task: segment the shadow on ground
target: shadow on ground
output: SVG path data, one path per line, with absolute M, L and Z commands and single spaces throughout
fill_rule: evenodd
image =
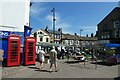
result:
M 77 61 L 67 61 L 64 63 L 73 64 L 83 62 L 85 61 L 81 61 L 79 60 Z
M 34 71 L 46 72 L 51 72 L 48 70 L 38 70 L 40 69 Z
M 34 69 L 34 71 L 46 72 L 51 72 L 48 70 L 42 70 L 44 69 L 40 70 L 39 68 L 35 67 L 29 67 L 27 68 Z
M 107 64 L 104 62 L 96 62 L 98 63 L 94 62 L 91 62 L 91 64 L 94 64 L 106 66 L 115 66 L 120 64 L 120 63 L 114 64 Z
M 115 80 L 120 80 L 120 77 L 116 77 L 116 78 L 113 79 Z
M 34 69 L 38 69 L 40 68 L 34 67 L 29 67 L 27 68 Z

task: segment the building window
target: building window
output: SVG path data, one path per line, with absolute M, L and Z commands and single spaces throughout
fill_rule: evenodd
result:
M 107 38 L 110 38 L 110 35 L 107 35 Z
M 104 37 L 102 34 L 101 36 L 102 40 Z
M 59 41 L 55 41 L 56 44 L 59 44 Z
M 68 45 L 68 40 L 65 40 L 65 45 Z
M 68 40 L 68 45 L 70 45 L 70 40 Z
M 120 37 L 120 30 L 119 32 L 119 39 Z
M 59 41 L 57 41 L 57 44 L 59 44 Z
M 76 40 L 76 44 L 78 44 L 78 40 Z
M 103 30 L 107 30 L 108 24 L 106 22 L 103 26 Z
M 104 37 L 105 38 L 107 38 L 105 34 Z
M 119 26 L 119 21 L 115 21 L 114 24 L 114 28 L 118 28 Z
M 79 41 L 77 41 L 77 44 L 79 44 Z
M 43 40 L 43 38 L 41 36 L 40 39 L 41 43 Z
M 39 33 L 42 34 L 42 32 Z
M 39 33 L 39 37 L 42 37 L 44 34 L 41 32 L 37 32 Z
M 120 31 L 118 30 L 116 30 L 115 33 L 115 38 L 119 38 L 120 36 Z
M 74 44 L 73 43 L 73 40 L 70 40 L 70 45 Z
M 60 35 L 56 34 L 55 37 L 57 39 L 61 38 L 60 37 Z
M 46 42 L 48 42 L 48 38 L 46 38 Z

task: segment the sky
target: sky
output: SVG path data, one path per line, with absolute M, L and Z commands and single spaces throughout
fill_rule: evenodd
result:
M 56 20 L 55 29 L 62 28 L 63 33 L 66 33 L 73 34 L 77 33 L 77 35 L 80 35 L 80 31 L 81 29 L 84 31 L 81 31 L 81 36 L 86 36 L 88 33 L 88 36 L 90 36 L 92 32 L 95 36 L 97 29 L 97 24 L 101 22 L 114 8 L 118 6 L 118 3 L 116 2 L 33 2 L 31 7 L 30 8 L 30 27 L 34 28 L 32 29 L 33 32 L 39 29 L 45 29 L 47 25 L 48 27 L 48 28 L 52 30 L 53 29 L 52 25 L 52 14 L 51 10 L 54 8 L 55 8 L 55 12 Z

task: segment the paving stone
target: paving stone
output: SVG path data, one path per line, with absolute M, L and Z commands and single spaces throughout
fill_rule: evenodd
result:
M 2 71 L 2 75 L 3 77 L 11 74 L 17 73 L 21 71 L 22 71 L 28 67 L 24 66 L 18 66 L 16 67 L 3 67 Z

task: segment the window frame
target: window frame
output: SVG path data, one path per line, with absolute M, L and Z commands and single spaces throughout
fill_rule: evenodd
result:
M 42 42 L 43 41 L 43 37 L 40 37 L 40 41 Z
M 116 21 L 114 21 L 114 28 L 116 28 L 120 27 L 120 21 L 118 20 Z

